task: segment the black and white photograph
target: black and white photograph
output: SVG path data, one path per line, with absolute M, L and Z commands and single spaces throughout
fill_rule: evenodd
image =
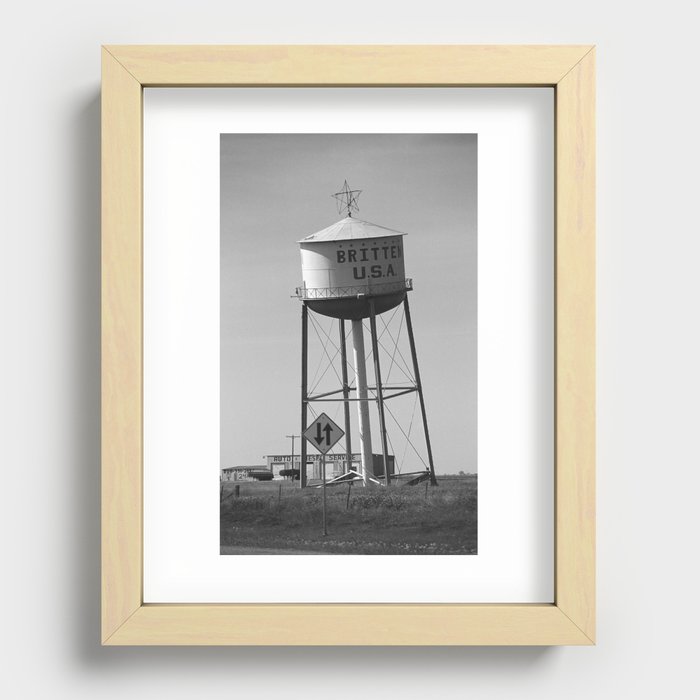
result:
M 220 554 L 476 555 L 478 551 L 477 376 L 477 134 L 442 133 L 404 134 L 238 134 L 220 136 Z

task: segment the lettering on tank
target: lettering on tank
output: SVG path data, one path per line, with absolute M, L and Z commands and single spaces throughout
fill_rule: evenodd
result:
M 353 278 L 357 280 L 391 278 L 396 277 L 398 268 L 397 262 L 402 256 L 402 245 L 382 243 L 361 248 L 336 249 L 336 262 L 340 265 L 351 266 Z

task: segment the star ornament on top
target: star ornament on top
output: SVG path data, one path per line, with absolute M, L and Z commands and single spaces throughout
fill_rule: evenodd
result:
M 358 200 L 362 190 L 351 190 L 346 179 L 342 190 L 332 195 L 338 201 L 338 212 L 341 213 L 346 209 L 347 216 L 352 217 L 352 211 L 359 211 Z

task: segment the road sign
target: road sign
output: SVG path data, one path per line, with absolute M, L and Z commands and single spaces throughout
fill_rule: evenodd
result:
M 343 430 L 336 424 L 323 412 L 304 432 L 303 435 L 318 451 L 325 455 L 345 434 Z

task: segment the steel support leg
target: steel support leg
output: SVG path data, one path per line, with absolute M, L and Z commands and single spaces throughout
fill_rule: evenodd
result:
M 307 458 L 307 444 L 304 435 L 307 428 L 308 392 L 308 310 L 306 302 L 302 302 L 302 335 L 301 380 L 301 445 L 300 468 L 300 487 L 305 488 L 307 484 L 306 464 Z
M 370 311 L 370 321 L 372 344 L 372 350 L 374 362 L 375 378 L 380 429 L 382 445 L 385 485 L 389 486 L 390 482 L 388 453 L 383 394 L 380 364 L 378 346 L 378 339 L 376 325 L 376 319 L 375 308 L 373 299 L 369 299 Z
M 345 433 L 346 455 L 346 473 L 352 469 L 352 453 L 350 424 L 350 402 L 348 401 L 350 393 L 348 380 L 347 359 L 346 339 L 345 334 L 345 324 L 343 319 L 339 319 L 340 346 L 341 352 L 343 393 L 344 401 L 344 419 Z
M 429 435 L 424 399 L 417 357 L 408 299 L 407 295 L 404 300 L 404 306 L 406 322 L 410 345 L 415 378 L 421 410 L 429 463 L 430 477 L 430 482 L 432 486 L 437 486 L 437 482 L 435 474 L 432 451 Z
M 356 383 L 358 415 L 358 431 L 361 461 L 361 469 L 364 487 L 370 487 L 375 484 L 370 478 L 374 476 L 370 418 L 365 356 L 363 324 L 362 319 L 352 320 L 353 356 L 356 378 Z

